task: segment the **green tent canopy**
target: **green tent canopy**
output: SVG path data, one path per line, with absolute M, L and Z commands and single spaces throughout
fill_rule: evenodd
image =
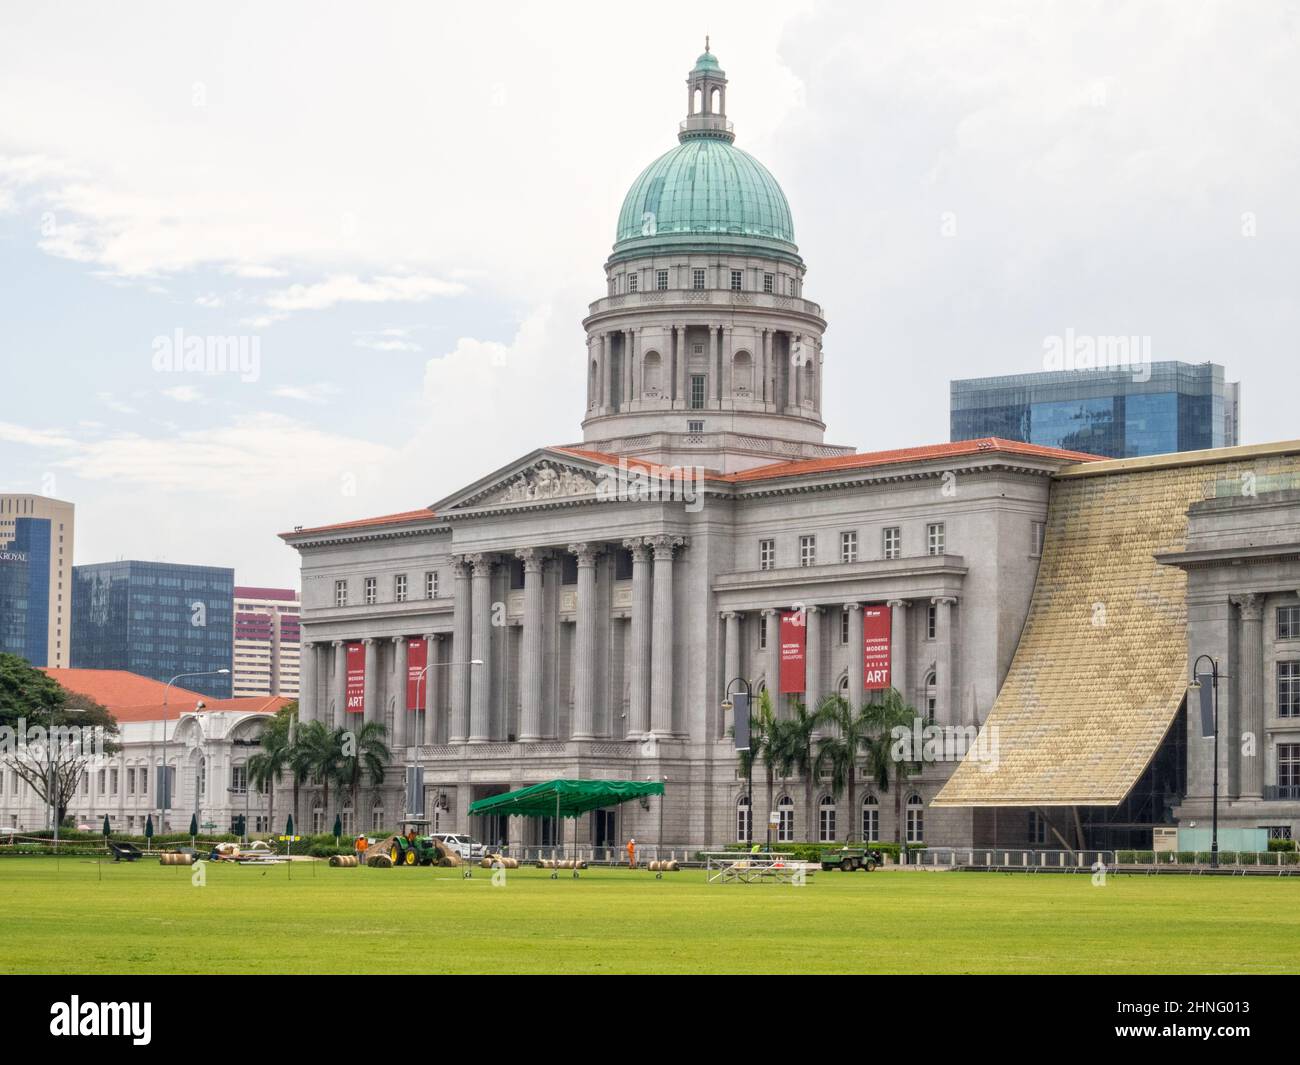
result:
M 651 795 L 663 795 L 664 783 L 608 780 L 581 780 L 557 779 L 472 802 L 469 807 L 469 814 L 491 814 L 530 817 L 576 817 L 595 809 L 612 806 Z

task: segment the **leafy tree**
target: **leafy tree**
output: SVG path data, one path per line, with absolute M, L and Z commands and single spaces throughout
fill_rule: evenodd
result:
M 897 690 L 891 687 L 884 693 L 880 702 L 868 705 L 864 709 L 868 721 L 867 760 L 869 773 L 881 791 L 888 791 L 892 782 L 895 802 L 895 843 L 902 844 L 902 797 L 907 780 L 925 760 L 924 750 L 910 752 L 913 758 L 897 757 L 895 734 L 898 730 L 911 731 L 918 713 Z
M 387 730 L 385 726 L 376 722 L 365 722 L 356 730 L 341 729 L 334 730 L 343 755 L 339 767 L 339 785 L 348 789 L 354 811 L 359 811 L 358 791 L 364 777 L 368 777 L 373 787 L 377 787 L 383 783 L 386 763 L 391 759 L 391 753 L 385 742 Z
M 260 738 L 260 749 L 248 761 L 249 785 L 264 788 L 268 791 L 268 824 L 274 824 L 275 787 L 282 774 L 291 764 L 296 718 L 296 704 L 290 704 L 278 711 L 265 728 Z M 295 813 L 296 803 L 297 780 L 295 776 Z
M 778 723 L 778 763 L 783 777 L 794 775 L 802 777 L 804 781 L 805 837 L 811 841 L 815 836 L 815 814 L 813 802 L 817 755 L 817 731 L 826 719 L 820 707 L 811 713 L 804 702 L 797 702 L 794 707 L 791 718 Z
M 105 707 L 79 694 L 68 691 L 42 671 L 18 656 L 0 653 L 0 727 L 8 727 L 0 753 L 4 765 L 15 771 L 54 812 L 57 823 L 61 825 L 88 765 L 100 755 L 117 753 L 118 724 Z M 18 731 L 24 729 L 26 742 L 20 745 Z
M 837 797 L 847 789 L 851 818 L 859 816 L 856 804 L 856 768 L 858 757 L 867 747 L 867 741 L 873 734 L 874 726 L 870 704 L 856 711 L 847 700 L 837 693 L 823 698 L 815 717 L 818 723 L 830 725 L 833 733 L 820 739 L 813 770 L 819 775 L 826 771 L 830 772 L 832 793 Z M 852 824 L 846 838 L 853 838 Z
M 781 742 L 778 731 L 778 726 L 769 690 L 765 689 L 759 695 L 757 708 L 751 713 L 750 749 L 738 752 L 739 768 L 747 780 L 752 779 L 752 768 L 760 762 L 765 766 L 768 804 L 766 809 L 770 810 L 772 806 L 775 770 L 780 758 L 778 751 Z M 754 833 L 758 808 L 755 796 L 751 792 L 749 796 L 751 819 L 751 839 L 755 838 Z

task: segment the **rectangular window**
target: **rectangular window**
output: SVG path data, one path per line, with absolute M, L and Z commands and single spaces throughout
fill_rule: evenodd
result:
M 801 567 L 808 567 L 816 564 L 816 535 L 804 535 L 799 537 L 799 558 Z
M 429 571 L 425 573 L 425 599 L 436 599 L 438 596 L 438 575 L 437 571 Z
M 342 607 L 348 605 L 348 586 L 346 580 L 335 580 L 335 607 Z
M 850 640 L 850 612 L 842 609 L 840 617 L 840 641 L 841 645 L 848 645 Z
M 1278 799 L 1289 799 L 1300 797 L 1300 744 L 1277 744 L 1278 767 L 1277 769 Z
M 364 603 L 371 606 L 377 602 L 377 578 L 373 577 L 366 577 L 364 584 Z
M 748 802 L 743 802 L 737 805 L 737 842 L 744 843 L 750 842 L 752 827 L 752 809 Z
M 768 615 L 764 614 L 759 618 L 759 623 L 758 646 L 761 651 L 767 648 L 768 622 Z
M 864 842 L 879 841 L 879 809 L 876 803 L 864 804 L 862 820 L 862 838 Z
M 926 639 L 931 640 L 936 639 L 937 629 L 937 607 L 932 604 L 927 607 L 926 622 Z
M 706 273 L 704 269 L 693 269 L 693 289 L 702 291 L 705 287 L 705 277 Z
M 635 274 L 628 275 L 628 291 L 631 293 L 637 293 L 639 285 L 639 275 Z
M 246 765 L 241 764 L 231 766 L 231 790 L 237 793 L 242 794 L 247 791 L 247 770 Z
M 882 550 L 883 558 L 887 560 L 899 559 L 901 555 L 901 527 L 887 527 L 883 530 L 882 539 Z
M 741 270 L 730 270 L 730 286 L 732 291 L 739 291 L 742 289 L 743 275 Z
M 656 288 L 660 291 L 664 291 L 668 290 L 669 272 L 666 270 L 658 270 L 656 273 Z
M 923 842 L 924 827 L 923 822 L 923 807 L 919 805 L 914 805 L 909 801 L 906 814 L 907 843 L 912 844 L 918 844 Z
M 1045 523 L 1041 522 L 1033 522 L 1031 533 L 1031 555 L 1036 557 L 1041 556 L 1043 548 L 1045 536 Z
M 705 405 L 705 400 L 706 378 L 704 375 L 692 375 L 691 380 L 691 395 L 690 397 L 692 409 L 703 409 Z
M 840 535 L 840 563 L 853 563 L 857 561 L 858 555 L 858 535 L 856 531 L 843 531 Z
M 407 575 L 403 574 L 397 574 L 394 579 L 394 598 L 396 602 L 405 602 L 407 598 Z
M 927 527 L 927 551 L 930 556 L 942 555 L 945 550 L 945 523 L 929 523 Z
M 134 768 L 128 768 L 126 776 L 127 795 L 131 796 L 135 794 L 135 783 L 136 777 Z
M 1290 639 L 1300 639 L 1300 606 L 1284 606 L 1277 609 L 1277 639 L 1281 640 Z
M 775 562 L 775 543 L 774 539 L 762 539 L 759 543 L 759 562 L 760 570 L 770 570 L 774 568 Z
M 1280 717 L 1300 717 L 1300 659 L 1296 660 L 1282 661 L 1277 662 L 1278 696 L 1278 713 Z
M 794 842 L 794 809 L 789 803 L 783 803 L 778 808 L 778 815 L 777 838 L 778 842 Z
M 763 279 L 763 292 L 770 294 L 774 292 L 774 275 L 766 272 Z
M 704 432 L 704 420 L 688 420 L 688 433 L 696 434 Z

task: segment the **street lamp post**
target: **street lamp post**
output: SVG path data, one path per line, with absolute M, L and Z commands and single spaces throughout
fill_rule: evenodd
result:
M 165 686 L 163 709 L 162 762 L 160 809 L 160 834 L 166 834 L 167 815 L 170 805 L 170 779 L 168 769 L 167 752 L 168 699 L 170 687 L 181 679 L 229 674 L 231 669 L 223 668 L 217 670 L 177 674 L 170 679 Z
M 1217 660 L 1209 655 L 1203 654 L 1198 657 L 1193 665 L 1193 677 L 1188 690 L 1201 693 L 1202 719 L 1202 736 L 1208 724 L 1212 731 L 1214 740 L 1212 800 L 1211 868 L 1218 868 L 1218 835 L 1219 764 L 1218 760 L 1219 738 L 1218 718 L 1219 680 L 1226 676 L 1219 673 Z M 1200 676 L 1210 676 L 1212 687 L 1210 702 L 1208 708 Z M 1211 664 L 1209 674 L 1201 674 L 1197 672 L 1203 659 Z M 1207 708 L 1210 712 L 1207 721 Z
M 752 744 L 753 730 L 753 691 L 751 682 L 743 677 L 732 678 L 727 686 L 721 707 L 724 712 L 730 712 L 735 705 L 731 697 L 732 689 L 738 682 L 744 687 L 746 707 L 746 747 L 737 746 L 737 750 L 746 750 L 749 755 L 747 762 L 747 797 L 749 805 L 748 832 L 748 842 L 753 843 L 753 821 L 755 802 L 753 787 L 753 771 L 754 753 Z M 771 829 L 770 818 L 766 818 L 767 823 L 766 836 L 766 850 L 771 851 Z

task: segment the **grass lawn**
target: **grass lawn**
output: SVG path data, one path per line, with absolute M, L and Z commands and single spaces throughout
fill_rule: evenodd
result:
M 154 861 L 123 864 L 34 858 L 0 860 L 0 973 L 58 973 L 777 972 L 885 972 L 1276 973 L 1300 971 L 1300 879 L 1113 875 L 1098 888 L 1087 875 L 890 872 L 816 874 L 807 886 L 707 884 L 703 871 L 682 871 L 656 881 L 651 873 L 591 868 L 577 880 L 530 869 L 510 871 L 499 888 L 486 870 L 475 869 L 471 881 L 448 869 L 332 869 L 319 862 L 261 868 L 206 864 L 206 886 L 192 887 L 189 867 L 161 867 Z

